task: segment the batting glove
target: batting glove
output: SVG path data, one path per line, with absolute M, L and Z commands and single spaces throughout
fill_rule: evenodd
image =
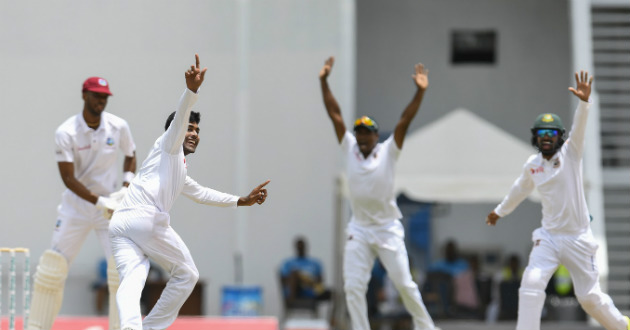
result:
M 112 217 L 113 213 L 118 206 L 119 203 L 115 200 L 111 198 L 100 196 L 99 195 L 96 205 L 97 209 L 101 210 L 102 212 L 104 217 L 109 220 Z
M 128 191 L 128 187 L 123 186 L 121 189 L 115 192 L 110 194 L 109 197 L 110 198 L 114 200 L 118 203 L 121 203 Z

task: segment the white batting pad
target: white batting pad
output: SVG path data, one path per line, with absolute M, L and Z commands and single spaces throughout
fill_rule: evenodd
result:
M 68 265 L 65 257 L 57 252 L 50 250 L 46 250 L 40 259 L 35 276 L 33 288 L 33 293 L 30 318 L 27 327 L 30 330 L 47 330 L 52 328 L 52 325 L 62 305 L 64 285 L 68 274 Z

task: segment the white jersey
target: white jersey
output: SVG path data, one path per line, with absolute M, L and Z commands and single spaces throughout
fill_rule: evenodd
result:
M 551 233 L 579 234 L 589 231 L 590 219 L 585 197 L 583 183 L 582 159 L 589 104 L 581 100 L 575 112 L 571 130 L 567 140 L 551 159 L 547 160 L 539 153 L 531 156 L 524 165 L 522 174 L 514 183 L 509 193 L 494 211 L 501 217 L 508 215 L 536 188 L 541 195 L 542 203 L 542 227 Z
M 346 158 L 348 181 L 352 211 L 353 215 L 351 221 L 355 222 L 360 225 L 383 225 L 403 217 L 397 205 L 394 193 L 394 178 L 395 164 L 400 152 L 392 136 L 382 143 L 378 143 L 366 159 L 360 151 L 354 135 L 346 131 L 341 144 Z
M 82 114 L 72 116 L 59 126 L 55 133 L 56 151 L 56 162 L 73 162 L 75 177 L 89 190 L 98 195 L 107 195 L 116 190 L 118 174 L 116 166 L 118 159 L 118 148 L 128 157 L 134 157 L 135 145 L 127 122 L 121 118 L 104 111 L 101 115 L 101 121 L 99 127 L 95 130 L 88 127 Z M 73 194 L 68 188 L 63 194 Z
M 175 200 L 181 193 L 199 203 L 221 206 L 237 207 L 238 196 L 223 193 L 201 186 L 187 175 L 187 167 L 183 149 L 183 144 L 187 132 L 191 110 L 198 98 L 198 94 L 186 89 L 180 100 L 179 107 L 174 118 L 166 132 L 157 139 L 137 175 L 130 184 L 128 193 L 123 200 L 118 213 L 137 207 L 155 209 L 159 212 L 169 212 Z

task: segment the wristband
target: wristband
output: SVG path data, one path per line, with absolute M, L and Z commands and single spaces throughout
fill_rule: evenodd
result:
M 130 182 L 134 179 L 135 175 L 134 173 L 130 171 L 127 171 L 123 173 L 123 182 L 132 183 Z

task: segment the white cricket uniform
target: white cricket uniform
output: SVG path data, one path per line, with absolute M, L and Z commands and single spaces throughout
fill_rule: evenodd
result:
M 73 116 L 60 125 L 55 134 L 57 162 L 73 162 L 75 178 L 96 195 L 107 196 L 117 189 L 118 169 L 118 148 L 122 151 L 124 155 L 130 157 L 134 157 L 135 145 L 128 125 L 125 120 L 107 112 L 102 112 L 100 125 L 96 130 L 89 128 L 81 114 Z M 58 217 L 52 237 L 52 249 L 64 255 L 69 263 L 74 259 L 90 230 L 94 230 L 107 257 L 111 256 L 111 251 L 108 234 L 109 221 L 103 216 L 102 211 L 97 209 L 95 205 L 83 199 L 68 189 L 62 193 L 62 201 L 58 208 Z
M 619 330 L 626 329 L 628 325 L 623 316 L 614 305 L 610 297 L 602 292 L 599 285 L 599 274 L 595 261 L 595 254 L 598 246 L 593 237 L 590 227 L 590 218 L 583 187 L 582 160 L 589 104 L 581 100 L 574 116 L 572 127 L 567 140 L 551 159 L 547 160 L 539 153 L 531 156 L 524 165 L 522 174 L 515 182 L 507 196 L 494 210 L 497 215 L 503 217 L 509 214 L 536 188 L 541 195 L 542 205 L 542 226 L 533 232 L 532 237 L 534 244 L 529 259 L 529 263 L 523 275 L 519 295 L 519 309 L 517 330 L 540 330 L 540 319 L 545 297 L 545 289 L 549 280 L 559 265 L 564 265 L 571 274 L 576 296 L 583 308 L 603 326 L 610 330 Z
M 191 109 L 199 96 L 187 89 L 180 99 L 179 107 L 171 124 L 165 133 L 157 139 L 137 175 L 131 183 L 127 194 L 123 200 L 119 209 L 114 213 L 110 225 L 110 235 L 113 253 L 121 281 L 117 296 L 122 330 L 128 327 L 135 330 L 167 329 L 174 321 L 181 307 L 192 291 L 198 279 L 199 274 L 187 246 L 170 225 L 169 211 L 177 197 L 182 194 L 199 203 L 227 207 L 236 207 L 239 196 L 222 193 L 202 186 L 187 176 L 186 161 L 183 150 L 183 144 L 188 127 Z M 148 257 L 152 259 L 167 271 L 171 276 L 160 298 L 147 317 L 142 321 L 140 307 L 140 296 L 150 268 Z
M 393 189 L 395 164 L 400 152 L 392 136 L 382 143 L 378 143 L 367 158 L 360 152 L 354 135 L 347 131 L 340 145 L 346 157 L 348 182 L 353 216 L 347 228 L 348 239 L 345 247 L 343 273 L 346 301 L 354 330 L 370 330 L 367 312 L 366 292 L 375 258 L 379 257 L 388 274 L 398 291 L 406 308 L 412 316 L 415 330 L 428 330 L 436 328 L 423 303 L 416 283 L 412 280 L 407 252 L 404 242 L 404 228 L 399 220 L 402 215 L 397 205 Z

